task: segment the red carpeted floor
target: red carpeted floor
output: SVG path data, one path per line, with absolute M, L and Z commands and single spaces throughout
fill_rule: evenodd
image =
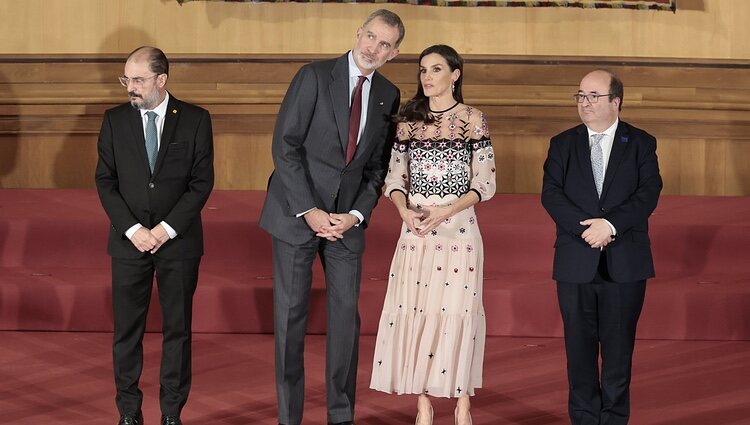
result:
M 110 349 L 111 334 L 62 332 L 0 332 L 0 423 L 9 425 L 64 424 L 95 425 L 116 423 Z M 636 346 L 632 392 L 633 425 L 738 425 L 750 423 L 750 342 L 674 341 L 640 340 Z M 183 413 L 185 425 L 257 424 L 275 425 L 276 408 L 273 381 L 273 341 L 271 335 L 229 334 L 197 334 L 194 343 L 194 381 L 190 399 Z M 567 423 L 563 341 L 556 338 L 526 338 L 492 337 L 488 339 L 485 361 L 484 386 L 472 400 L 474 425 L 562 425 Z M 367 389 L 372 358 L 373 337 L 364 337 L 361 341 L 356 420 L 359 425 L 413 424 L 416 399 L 412 396 L 391 396 Z M 324 336 L 311 335 L 307 340 L 307 382 L 305 424 L 325 424 L 324 363 Z M 155 425 L 158 420 L 158 370 L 161 338 L 156 334 L 148 334 L 145 343 L 145 368 L 142 380 L 146 424 Z M 435 424 L 452 424 L 452 402 L 445 398 L 435 401 Z

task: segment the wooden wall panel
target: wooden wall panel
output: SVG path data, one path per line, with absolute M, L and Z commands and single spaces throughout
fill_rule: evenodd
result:
M 215 141 L 215 169 L 217 170 L 215 183 L 216 187 L 224 189 L 245 189 L 250 188 L 258 190 L 265 190 L 269 176 L 273 170 L 273 164 L 271 160 L 271 147 L 270 142 L 271 134 L 229 134 L 221 134 Z
M 625 84 L 624 119 L 654 134 L 659 140 L 658 152 L 667 194 L 704 195 L 750 195 L 750 168 L 744 164 L 750 153 L 750 65 L 741 61 L 696 61 L 588 58 L 468 56 L 465 71 L 465 101 L 486 113 L 497 155 L 499 192 L 511 193 L 538 193 L 541 187 L 542 166 L 551 136 L 580 122 L 572 98 L 581 76 L 598 64 L 607 66 L 621 76 Z M 96 157 L 96 139 L 104 110 L 125 100 L 124 90 L 115 79 L 122 71 L 122 56 L 84 55 L 70 58 L 59 56 L 0 56 L 0 187 L 93 187 L 93 169 Z M 264 189 L 271 170 L 270 141 L 276 114 L 290 79 L 301 65 L 322 56 L 276 55 L 182 56 L 173 57 L 169 85 L 175 96 L 210 109 L 215 127 L 217 189 Z M 382 69 L 402 90 L 402 100 L 411 96 L 415 89 L 415 57 L 406 55 Z
M 180 6 L 173 0 L 2 0 L 0 4 L 0 16 L 5 18 L 0 29 L 0 52 L 46 54 L 57 53 L 80 54 L 125 53 L 142 44 L 157 44 L 170 54 L 255 54 L 276 53 L 331 54 L 345 51 L 351 47 L 355 31 L 369 12 L 383 6 L 374 4 L 193 2 Z M 455 7 L 432 7 L 390 4 L 384 6 L 400 14 L 408 30 L 402 48 L 402 53 L 417 53 L 430 44 L 448 43 L 464 54 L 479 54 L 577 56 L 605 56 L 750 59 L 750 26 L 750 3 L 746 0 L 679 0 L 677 13 L 636 10 L 561 8 Z
M 734 195 L 750 195 L 750 174 L 748 160 L 750 157 L 750 144 L 745 139 L 744 143 L 735 142 L 728 144 L 726 151 L 726 166 L 724 174 L 723 194 Z
M 95 134 L 0 134 L 0 187 L 7 188 L 94 188 L 94 171 L 97 158 Z

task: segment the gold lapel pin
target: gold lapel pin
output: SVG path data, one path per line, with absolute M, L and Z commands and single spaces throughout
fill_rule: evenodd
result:
M 173 114 L 176 114 L 177 112 L 176 108 L 175 110 L 174 108 L 172 111 Z

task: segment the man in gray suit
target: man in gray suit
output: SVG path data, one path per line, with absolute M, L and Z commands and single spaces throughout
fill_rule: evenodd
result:
M 375 70 L 398 55 L 398 47 L 404 36 L 404 26 L 397 14 L 381 9 L 371 14 L 357 31 L 353 49 L 339 58 L 312 63 L 302 67 L 292 81 L 277 116 L 272 145 L 272 152 L 275 169 L 269 180 L 267 195 L 259 225 L 273 236 L 275 349 L 277 397 L 280 424 L 297 425 L 302 421 L 304 398 L 304 342 L 310 298 L 313 259 L 319 254 L 326 273 L 327 301 L 326 381 L 328 421 L 335 424 L 351 424 L 353 420 L 358 352 L 359 316 L 357 307 L 365 229 L 381 192 L 395 129 L 392 119 L 400 104 L 399 90 Z

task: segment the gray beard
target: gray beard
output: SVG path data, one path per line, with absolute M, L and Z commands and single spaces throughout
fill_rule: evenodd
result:
M 151 110 L 159 104 L 155 102 L 159 100 L 158 93 L 154 98 L 152 103 L 155 103 L 152 105 L 149 104 L 151 99 L 146 99 L 142 97 L 130 100 L 130 104 L 133 109 L 138 110 Z M 140 104 L 135 103 L 138 99 L 142 100 Z

